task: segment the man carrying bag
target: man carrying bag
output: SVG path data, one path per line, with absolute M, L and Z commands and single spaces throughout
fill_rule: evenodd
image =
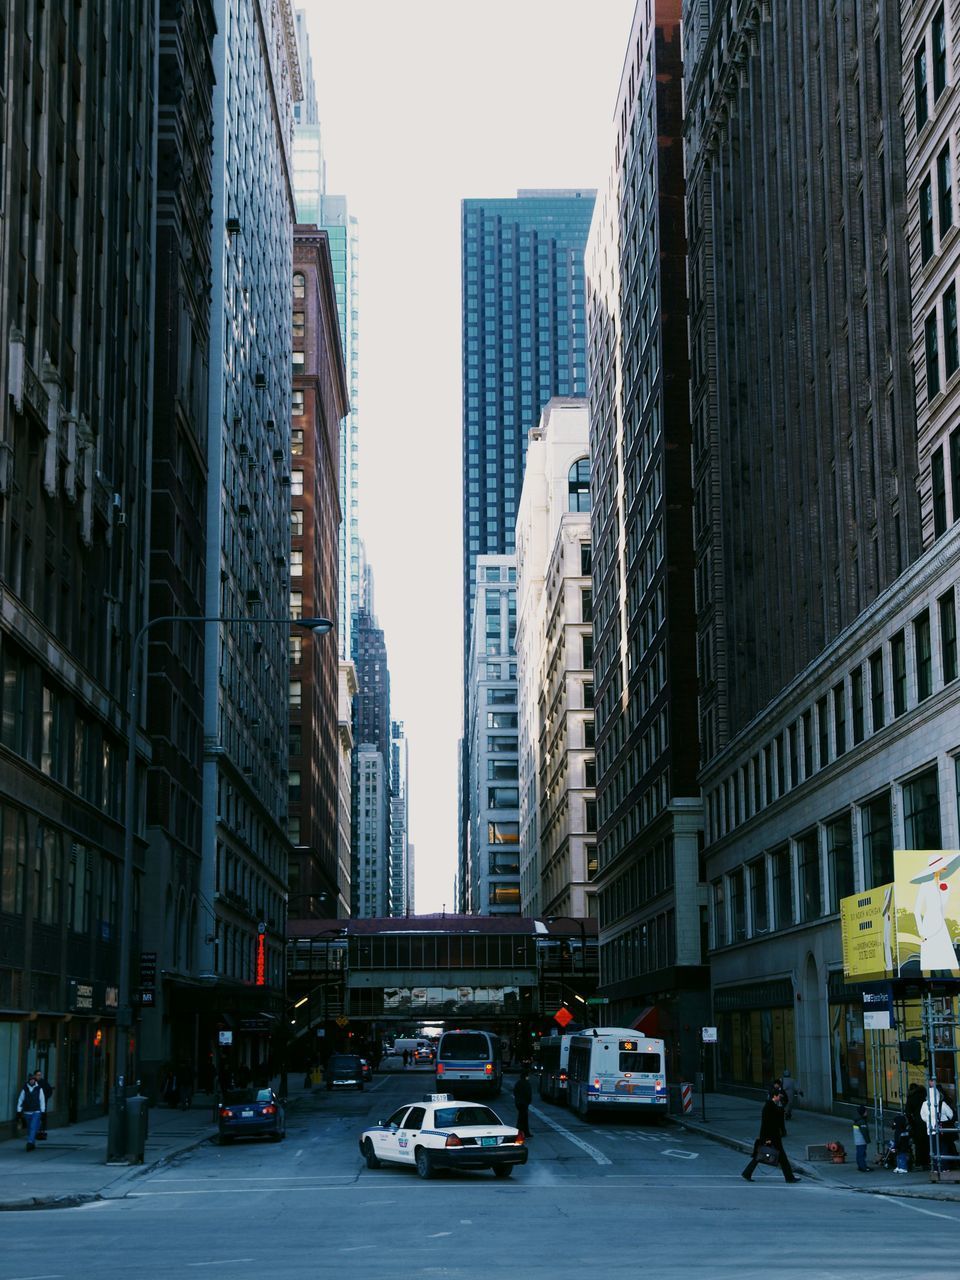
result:
M 784 1093 L 777 1091 L 764 1104 L 761 1116 L 760 1134 L 754 1144 L 752 1158 L 740 1175 L 746 1180 L 750 1181 L 758 1163 L 771 1164 L 779 1164 L 786 1182 L 793 1183 L 801 1181 L 793 1172 L 782 1143 L 782 1139 L 785 1131 L 784 1110 L 787 1101 Z

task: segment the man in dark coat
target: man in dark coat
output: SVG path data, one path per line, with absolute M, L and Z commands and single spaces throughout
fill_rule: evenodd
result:
M 30 1073 L 19 1095 L 16 1108 L 18 1117 L 22 1117 L 26 1130 L 26 1151 L 34 1151 L 41 1118 L 45 1110 L 45 1099 L 37 1077 L 38 1073 Z
M 532 1091 L 528 1076 L 528 1069 L 525 1064 L 521 1069 L 519 1078 L 513 1088 L 513 1095 L 517 1111 L 517 1128 L 527 1139 L 531 1136 L 529 1124 L 528 1108 L 532 1100 Z
M 801 1181 L 794 1174 L 783 1146 L 782 1139 L 785 1131 L 784 1110 L 787 1100 L 784 1093 L 778 1092 L 765 1102 L 761 1115 L 760 1133 L 754 1145 L 752 1158 L 740 1175 L 746 1180 L 750 1181 L 758 1163 L 758 1150 L 764 1144 L 769 1144 L 778 1152 L 780 1165 L 785 1181 L 791 1183 Z
M 926 1125 L 921 1117 L 921 1109 L 926 1099 L 926 1093 L 922 1085 L 914 1082 L 909 1087 L 904 1109 L 913 1145 L 916 1166 L 921 1169 L 930 1169 L 930 1143 Z

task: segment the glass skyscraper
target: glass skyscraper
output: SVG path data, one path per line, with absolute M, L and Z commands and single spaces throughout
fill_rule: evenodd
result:
M 515 198 L 463 200 L 462 210 L 463 513 L 464 654 L 468 654 L 478 555 L 512 553 L 517 504 L 521 488 L 528 431 L 538 425 L 541 409 L 552 397 L 586 395 L 585 291 L 583 258 L 595 202 L 595 190 L 520 190 Z

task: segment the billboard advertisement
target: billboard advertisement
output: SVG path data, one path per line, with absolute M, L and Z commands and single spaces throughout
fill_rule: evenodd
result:
M 894 881 L 840 900 L 844 975 L 849 981 L 865 981 L 896 977 L 960 976 L 960 850 L 895 850 L 894 855 Z

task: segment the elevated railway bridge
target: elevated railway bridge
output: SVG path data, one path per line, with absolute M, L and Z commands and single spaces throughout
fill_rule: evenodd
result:
M 598 979 L 597 921 L 562 917 L 545 920 L 513 916 L 478 917 L 443 914 L 396 918 L 289 921 L 287 945 L 287 1001 L 290 1034 L 307 1056 L 324 1056 L 324 1051 L 353 1041 L 374 1044 L 385 1038 L 448 1026 L 485 1026 L 516 1043 L 558 1028 L 558 1019 L 588 1026 L 602 1019 L 594 1002 Z

